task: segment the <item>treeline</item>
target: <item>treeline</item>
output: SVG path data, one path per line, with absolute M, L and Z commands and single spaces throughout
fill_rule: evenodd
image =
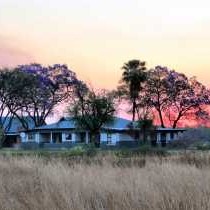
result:
M 120 86 L 118 87 L 118 91 L 121 95 L 123 97 L 131 103 L 133 120 L 152 119 L 157 115 L 160 126 L 163 127 L 170 125 L 175 129 L 181 120 L 195 120 L 198 122 L 206 122 L 209 118 L 208 107 L 210 103 L 210 90 L 201 83 L 194 77 L 188 78 L 185 74 L 177 72 L 166 67 L 157 66 L 151 69 L 146 69 L 146 63 L 138 60 L 132 60 L 123 65 L 123 72 Z
M 17 117 L 27 131 L 30 121 L 36 126 L 41 126 L 45 124 L 46 118 L 54 112 L 59 103 L 69 103 L 69 115 L 73 117 L 79 126 L 89 130 L 94 136 L 104 123 L 112 120 L 115 112 L 122 101 L 126 101 L 130 106 L 133 121 L 143 122 L 140 126 L 145 126 L 156 118 L 162 127 L 170 125 L 175 129 L 180 121 L 186 119 L 204 121 L 208 120 L 209 115 L 208 108 L 210 101 L 210 91 L 194 77 L 190 78 L 183 74 L 162 66 L 157 66 L 151 69 L 147 69 L 146 62 L 138 60 L 131 60 L 124 64 L 122 68 L 122 76 L 116 90 L 110 91 L 102 90 L 96 91 L 77 78 L 76 74 L 65 65 L 54 64 L 56 65 L 46 67 L 39 64 L 21 65 L 11 69 L 1 69 L 0 74 L 0 127 L 6 131 L 9 128 L 12 118 Z
M 21 65 L 16 68 L 12 69 L 1 69 L 0 74 L 0 123 L 1 127 L 5 129 L 9 129 L 10 124 L 13 117 L 17 117 L 21 122 L 23 127 L 27 130 L 29 125 L 29 121 L 33 123 L 36 126 L 40 126 L 45 124 L 47 117 L 53 113 L 55 107 L 60 103 L 65 101 L 74 96 L 75 91 L 77 86 L 81 86 L 83 82 L 77 79 L 76 75 L 73 71 L 69 70 L 66 65 L 56 65 L 45 67 L 39 64 L 33 64 L 29 65 Z

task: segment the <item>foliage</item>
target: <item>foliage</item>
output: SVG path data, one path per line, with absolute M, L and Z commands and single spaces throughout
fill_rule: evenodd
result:
M 146 143 L 149 137 L 151 140 L 152 141 L 155 137 L 154 138 L 155 134 L 155 126 L 153 124 L 153 120 L 151 119 L 145 119 L 147 118 L 143 119 L 137 121 L 137 125 L 136 127 L 140 129 L 140 133 L 142 133 L 143 137 L 143 142 Z
M 178 73 L 174 71 L 171 71 L 169 77 L 167 78 L 167 82 L 166 87 L 168 91 L 168 93 L 170 105 L 166 110 L 169 114 L 169 120 L 173 122 L 172 127 L 176 128 L 178 121 L 183 118 L 186 119 L 191 119 L 189 120 L 197 119 L 195 120 L 203 119 L 207 120 L 209 116 L 208 117 L 208 113 L 205 110 L 205 106 L 208 106 L 210 103 L 210 91 L 202 84 L 195 79 L 197 78 L 192 78 L 188 79 L 184 74 Z M 169 113 L 173 113 L 172 115 Z
M 145 92 L 143 100 L 143 104 L 144 104 L 154 109 L 158 114 L 161 126 L 164 128 L 167 121 L 170 122 L 173 128 L 176 128 L 179 121 L 183 119 L 197 119 L 208 119 L 208 113 L 205 109 L 205 107 L 210 105 L 210 91 L 202 84 L 195 79 L 197 78 L 189 78 L 185 75 L 169 69 L 166 67 L 156 66 L 155 68 L 148 71 L 148 75 L 144 90 Z
M 68 69 L 69 68 L 65 65 L 56 64 L 52 66 L 45 67 L 39 64 L 32 64 L 28 65 L 21 65 L 16 68 L 8 73 L 9 74 L 8 79 L 4 80 L 8 84 L 10 84 L 10 80 L 12 81 L 11 86 L 11 91 L 8 93 L 12 100 L 7 106 L 12 114 L 18 118 L 22 123 L 26 130 L 27 128 L 27 122 L 24 121 L 24 116 L 29 116 L 33 121 L 36 126 L 40 126 L 44 124 L 46 119 L 49 115 L 53 113 L 55 107 L 60 103 L 64 102 L 64 101 L 73 97 L 75 88 L 80 82 L 76 77 L 75 73 Z
M 158 147 L 153 147 L 149 144 L 143 144 L 137 148 L 133 149 L 119 149 L 115 151 L 114 152 L 115 156 L 121 158 L 126 158 L 139 156 L 143 155 L 147 155 L 151 156 L 155 155 L 160 156 L 165 156 L 169 153 L 168 152 L 166 148 Z
M 11 125 L 12 120 L 16 113 L 17 113 L 21 110 L 23 106 L 28 105 L 28 96 L 30 93 L 30 88 L 34 83 L 35 82 L 33 77 L 22 72 L 5 69 L 4 69 L 0 71 L 0 127 L 6 132 L 8 131 Z
M 122 68 L 124 70 L 122 74 L 121 84 L 118 88 L 122 95 L 128 97 L 129 100 L 132 104 L 132 120 L 135 121 L 135 117 L 137 109 L 137 100 L 139 97 L 139 93 L 141 92 L 142 88 L 142 83 L 144 83 L 146 79 L 146 63 L 139 60 L 130 60 L 127 64 L 126 62 Z
M 181 140 L 185 139 L 188 140 L 193 141 L 210 142 L 210 130 L 209 128 L 201 127 L 199 128 L 189 128 L 184 132 L 182 133 L 184 134 L 179 135 L 179 138 L 177 139 Z
M 201 151 L 210 150 L 210 142 L 206 142 L 197 144 L 196 145 L 197 150 L 203 150 Z
M 72 116 L 74 121 L 76 122 L 77 127 L 81 129 L 87 130 L 89 131 L 91 136 L 91 140 L 97 145 L 99 145 L 100 141 L 99 132 L 100 128 L 106 123 L 112 122 L 113 118 L 113 115 L 115 111 L 113 95 L 106 91 L 101 91 L 97 93 L 96 93 L 92 90 L 86 91 L 85 89 L 85 94 L 80 98 L 76 101 L 75 100 L 73 105 L 72 103 L 69 108 L 69 112 L 70 116 Z
M 189 128 L 184 132 L 181 134 L 179 134 L 178 139 L 173 141 L 168 144 L 169 148 L 179 149 L 196 148 L 201 148 L 207 146 L 210 142 L 210 129 L 208 128 L 201 127 L 199 128 Z
M 151 69 L 148 71 L 148 75 L 144 90 L 145 92 L 145 96 L 143 99 L 143 104 L 145 104 L 150 107 L 154 108 L 157 112 L 159 116 L 161 127 L 165 127 L 163 112 L 168 105 L 169 102 L 168 97 L 167 90 L 165 87 L 165 79 L 167 76 L 169 72 L 169 70 L 165 67 L 157 66 L 153 69 Z

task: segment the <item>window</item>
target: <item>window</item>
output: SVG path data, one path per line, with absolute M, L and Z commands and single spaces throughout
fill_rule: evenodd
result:
M 166 141 L 166 133 L 161 133 L 161 141 Z
M 35 141 L 35 134 L 33 133 L 28 133 L 28 141 Z
M 72 134 L 71 133 L 67 133 L 65 134 L 66 140 L 67 141 L 72 141 Z
M 172 131 L 170 134 L 170 140 L 173 140 L 174 138 L 174 133 Z
M 107 133 L 107 144 L 112 144 L 112 137 L 111 133 Z

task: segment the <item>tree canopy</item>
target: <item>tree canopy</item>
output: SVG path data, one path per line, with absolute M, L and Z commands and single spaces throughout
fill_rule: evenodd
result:
M 154 116 L 158 116 L 159 124 L 163 127 L 170 125 L 175 129 L 181 120 L 188 119 L 192 120 L 195 119 L 208 119 L 209 115 L 205 108 L 210 105 L 210 90 L 201 83 L 197 81 L 196 77 L 189 78 L 184 74 L 168 68 L 160 66 L 156 66 L 154 69 L 150 69 L 145 72 L 146 76 L 146 80 L 141 82 L 141 91 L 137 90 L 135 97 L 135 107 L 136 113 L 142 113 L 142 111 L 146 110 L 153 114 Z M 123 93 L 130 97 L 130 92 L 126 91 Z M 139 119 L 142 117 L 138 117 Z
M 114 113 L 115 113 L 115 107 L 114 102 L 113 95 L 108 92 L 104 90 L 97 92 L 96 92 L 92 90 L 85 90 L 85 92 L 83 92 L 83 96 L 78 98 L 80 99 L 70 105 L 69 110 L 69 115 L 73 117 L 73 119 L 76 123 L 77 127 L 81 129 L 87 130 L 89 131 L 91 136 L 91 140 L 97 145 L 98 145 L 100 141 L 99 142 L 100 135 L 99 137 L 99 132 L 102 126 L 106 123 L 112 122 Z M 80 91 L 80 96 L 81 96 L 81 92 Z
M 139 93 L 141 92 L 142 88 L 142 83 L 145 82 L 146 78 L 146 64 L 144 61 L 136 60 L 131 60 L 129 61 L 123 65 L 122 69 L 123 69 L 122 77 L 120 82 L 121 84 L 119 88 L 122 93 L 124 96 L 127 95 L 130 102 L 131 102 L 132 106 L 132 120 L 135 121 L 135 118 L 137 110 L 137 100 L 139 97 Z
M 7 130 L 13 117 L 17 117 L 21 121 L 24 128 L 28 130 L 28 123 L 25 119 L 25 116 L 29 117 L 33 122 L 35 126 L 40 126 L 45 124 L 47 117 L 54 113 L 55 108 L 62 103 L 67 103 L 71 104 L 70 112 L 81 127 L 85 127 L 93 133 L 96 134 L 103 124 L 111 119 L 116 109 L 116 100 L 119 96 L 131 105 L 132 120 L 151 122 L 150 120 L 158 119 L 158 123 L 161 127 L 170 126 L 176 128 L 184 120 L 202 120 L 207 121 L 209 118 L 210 90 L 194 77 L 190 78 L 184 74 L 160 65 L 150 69 L 146 69 L 146 62 L 139 60 L 130 60 L 122 66 L 122 75 L 117 91 L 93 91 L 82 81 L 77 78 L 76 74 L 65 65 L 56 64 L 49 66 L 45 66 L 38 64 L 20 65 L 12 69 L 1 69 L 0 74 L 0 128 Z M 140 123 L 142 128 L 148 125 Z
M 75 89 L 76 86 L 82 82 L 76 78 L 76 74 L 72 71 L 65 65 L 56 64 L 52 66 L 45 67 L 39 64 L 31 64 L 29 65 L 21 65 L 13 69 L 6 70 L 2 70 L 0 76 L 0 100 L 1 104 L 0 111 L 2 116 L 10 117 L 17 117 L 21 121 L 24 128 L 28 129 L 27 121 L 25 121 L 25 116 L 30 117 L 33 122 L 35 126 L 39 126 L 44 125 L 47 117 L 52 114 L 55 108 L 58 104 L 70 99 L 74 97 Z M 1 118 L 1 120 L 5 120 L 5 118 Z

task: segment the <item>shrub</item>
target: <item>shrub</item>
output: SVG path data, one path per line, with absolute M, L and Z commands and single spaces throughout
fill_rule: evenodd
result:
M 136 149 L 122 149 L 117 151 L 116 150 L 114 154 L 118 157 L 123 158 L 142 155 L 150 155 L 165 156 L 167 153 L 168 155 L 167 150 L 166 148 L 158 147 L 152 147 L 152 146 L 148 144 L 143 144 L 145 145 L 142 145 Z
M 97 154 L 97 150 L 94 144 L 87 144 L 89 145 L 85 145 L 85 151 L 86 155 L 92 157 L 96 155 Z
M 208 128 L 201 127 L 199 128 L 191 128 L 186 131 L 182 134 L 179 135 L 177 140 L 170 142 L 168 146 L 172 148 L 181 149 L 186 149 L 190 147 L 197 147 L 197 145 L 201 146 L 201 145 L 205 144 L 204 145 L 208 142 L 210 143 L 210 129 Z
M 210 150 L 210 142 L 204 142 L 196 144 L 196 148 L 199 150 Z
M 210 130 L 209 128 L 201 127 L 199 128 L 193 128 L 189 129 L 182 134 L 179 138 L 181 139 L 185 138 L 183 139 L 194 141 L 210 141 Z
M 83 146 L 76 146 L 74 147 L 73 147 L 69 150 L 65 152 L 61 153 L 62 154 L 65 156 L 83 156 L 85 154 L 85 150 Z

